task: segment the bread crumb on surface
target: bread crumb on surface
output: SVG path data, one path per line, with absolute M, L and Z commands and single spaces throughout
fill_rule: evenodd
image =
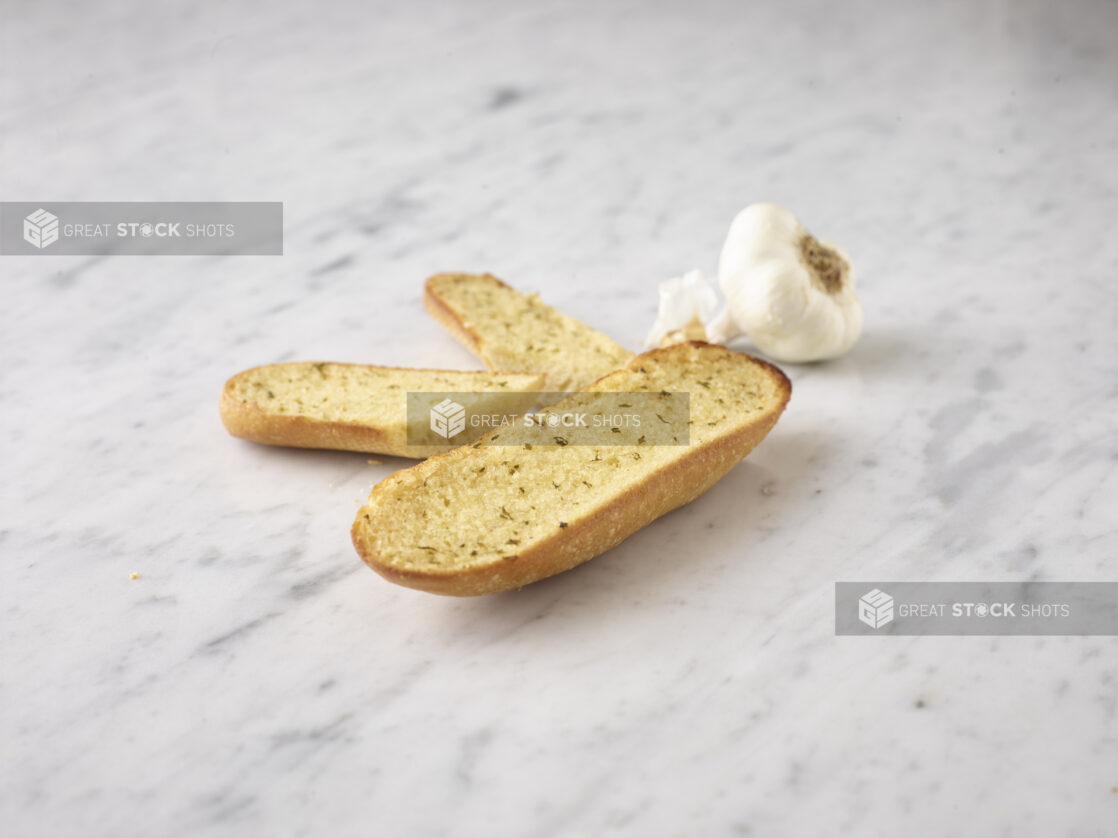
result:
M 128 576 L 132 580 L 136 580 L 140 578 L 140 573 L 138 572 L 133 572 Z

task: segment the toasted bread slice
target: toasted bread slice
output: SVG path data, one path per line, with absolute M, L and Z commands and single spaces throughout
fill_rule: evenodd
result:
M 522 294 L 491 275 L 457 274 L 439 274 L 427 279 L 423 296 L 424 305 L 427 311 L 482 360 L 490 370 L 512 372 L 541 372 L 547 375 L 545 389 L 554 392 L 573 392 L 584 388 L 602 376 L 621 367 L 633 357 L 632 353 L 601 333 L 541 302 L 537 296 Z
M 478 441 L 396 473 L 375 486 L 352 526 L 352 538 L 358 552 L 370 567 L 394 583 L 440 594 L 466 596 L 510 590 L 575 567 L 614 546 L 645 525 L 700 496 L 757 445 L 779 418 L 790 396 L 791 384 L 779 369 L 763 361 L 713 345 L 693 342 L 649 351 L 587 388 L 589 393 L 690 393 L 690 420 L 677 423 L 690 434 L 688 445 L 518 445 L 519 427 L 502 428 Z M 585 396 L 578 393 L 548 409 L 559 414 Z
M 410 369 L 322 362 L 295 362 L 256 367 L 235 375 L 226 382 L 220 401 L 220 413 L 225 427 L 233 436 L 268 445 L 355 451 L 418 458 L 449 450 L 447 445 L 408 445 L 407 393 L 466 393 L 472 409 L 501 414 L 523 413 L 531 407 L 544 381 L 543 375 Z M 487 430 L 464 428 L 462 434 L 451 437 L 454 444 L 469 442 Z M 419 424 L 428 420 L 426 413 L 414 417 Z

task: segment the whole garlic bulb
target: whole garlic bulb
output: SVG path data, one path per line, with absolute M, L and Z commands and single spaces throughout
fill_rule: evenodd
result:
M 720 257 L 718 282 L 726 297 L 726 309 L 707 328 L 710 341 L 723 343 L 742 333 L 767 355 L 779 361 L 804 362 L 835 358 L 849 351 L 861 336 L 862 310 L 854 289 L 854 279 L 850 261 L 837 246 L 820 241 L 810 234 L 788 210 L 773 204 L 754 204 L 741 211 L 732 223 Z

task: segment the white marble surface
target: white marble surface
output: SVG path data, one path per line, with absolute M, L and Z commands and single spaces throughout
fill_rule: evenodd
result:
M 835 638 L 832 597 L 836 579 L 1114 579 L 1118 392 L 1118 174 L 1118 8 L 1112 3 L 350 3 L 0 3 L 0 191 L 6 200 L 284 200 L 287 254 L 277 258 L 0 258 L 3 282 L 2 682 L 0 830 L 11 836 L 408 835 L 1105 836 L 1118 830 L 1118 641 L 1111 638 Z M 226 437 L 215 404 L 223 378 L 247 365 L 298 358 L 473 368 L 476 362 L 421 311 L 418 292 L 424 276 L 445 269 L 490 270 L 635 347 L 653 320 L 656 282 L 696 265 L 711 274 L 732 213 L 755 199 L 782 202 L 854 255 L 866 312 L 866 338 L 848 358 L 790 371 L 796 392 L 770 439 L 710 493 L 580 569 L 517 593 L 461 602 L 396 588 L 362 566 L 347 540 L 352 514 L 372 484 L 405 462 L 370 465 L 362 455 L 269 450 Z

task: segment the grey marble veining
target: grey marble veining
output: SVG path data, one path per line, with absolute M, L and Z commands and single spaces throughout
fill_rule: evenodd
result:
M 1118 243 L 1118 57 L 1112 45 L 1118 12 L 1112 3 L 468 3 L 8 3 L 0 5 L 0 192 L 9 200 L 284 200 L 286 255 L 276 258 L 2 258 L 2 642 L 0 822 L 11 836 L 286 835 L 1112 835 L 1118 819 L 1118 646 L 1113 638 L 835 638 L 832 583 L 860 579 L 1113 579 L 1118 468 Z M 709 493 L 580 569 L 512 594 L 460 602 L 393 587 L 363 567 L 348 542 L 348 525 L 370 486 L 406 461 L 256 447 L 225 435 L 215 409 L 222 380 L 248 365 L 299 358 L 476 369 L 477 363 L 421 311 L 420 281 L 437 270 L 490 270 L 636 348 L 654 318 L 657 282 L 695 266 L 711 275 L 732 214 L 757 199 L 781 202 L 854 256 L 868 327 L 852 354 L 828 365 L 788 368 L 795 394 L 784 418 L 762 446 Z

